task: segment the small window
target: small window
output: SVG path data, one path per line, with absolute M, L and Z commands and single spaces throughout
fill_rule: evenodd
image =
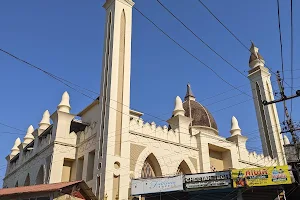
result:
M 91 151 L 93 152 L 89 152 L 88 157 L 87 173 L 86 181 L 92 180 L 93 178 L 94 169 L 94 165 L 95 151 Z

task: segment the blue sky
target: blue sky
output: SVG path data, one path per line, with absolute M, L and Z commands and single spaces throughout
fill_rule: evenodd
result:
M 100 84 L 105 11 L 102 7 L 104 0 L 78 1 L 80 0 L 54 1 L 16 1 L 12 0 L 3 2 L 0 7 L 0 47 L 50 72 L 91 90 L 99 92 Z M 239 121 L 243 134 L 249 137 L 248 147 L 261 153 L 261 147 L 253 102 L 249 97 L 232 88 L 217 77 L 209 70 L 177 46 L 138 13 L 133 11 L 132 54 L 131 93 L 131 107 L 149 114 L 165 119 L 170 118 L 176 95 L 184 97 L 187 83 L 191 83 L 193 91 L 198 101 L 207 106 L 215 118 L 219 128 L 220 135 L 229 137 L 231 116 L 236 116 Z M 26 129 L 31 123 L 36 129 L 43 113 L 47 108 L 52 114 L 60 101 L 62 93 L 66 90 L 70 93 L 72 112 L 77 113 L 92 101 L 91 100 L 40 72 L 0 52 L 0 65 L 1 69 L 0 88 L 0 122 L 25 131 L 22 132 L 0 125 L 0 133 L 2 137 L 0 148 L 0 177 L 4 176 L 6 163 L 5 156 L 8 155 L 16 137 L 24 138 Z M 270 68 L 274 71 L 281 69 L 276 0 L 255 0 L 242 2 L 238 0 L 218 1 L 202 0 L 238 37 L 243 43 L 250 47 L 250 39 L 256 43 Z M 177 0 L 161 0 L 165 5 L 213 48 L 247 76 L 249 53 L 195 0 L 183 1 Z M 216 71 L 226 80 L 236 86 L 245 85 L 239 89 L 251 95 L 249 80 L 233 69 L 200 42 L 170 15 L 155 1 L 146 1 L 136 0 L 134 5 L 183 46 Z M 289 2 L 281 1 L 281 13 L 285 70 L 290 70 L 290 33 Z M 299 12 L 294 12 L 294 68 L 299 69 L 299 47 L 300 41 L 298 36 L 299 28 Z M 297 106 L 300 99 L 294 99 L 293 119 L 298 120 Z M 151 122 L 163 123 L 145 113 L 144 119 Z M 286 82 L 290 85 L 290 71 L 285 71 Z M 280 119 L 283 121 L 282 104 L 278 104 Z M 300 2 L 294 1 L 294 10 L 299 10 Z M 294 70 L 294 78 L 300 77 L 300 71 Z M 295 79 L 294 86 L 300 86 L 299 79 Z M 290 89 L 286 85 L 286 92 L 290 95 Z M 277 84 L 273 84 L 273 89 L 278 90 Z M 215 96 L 227 90 L 225 94 Z

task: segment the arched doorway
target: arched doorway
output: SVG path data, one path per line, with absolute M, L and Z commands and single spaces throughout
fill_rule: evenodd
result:
M 24 183 L 24 186 L 29 186 L 30 184 L 30 177 L 29 173 L 28 173 Z
M 18 180 L 15 185 L 15 187 L 18 187 Z
M 44 172 L 44 168 L 45 167 L 41 166 L 38 172 L 36 179 L 36 185 L 40 184 L 44 184 L 45 183 L 44 180 L 45 179 Z
M 155 156 L 151 153 L 144 162 L 141 173 L 141 177 L 143 178 L 147 178 L 156 177 L 162 176 L 162 172 L 159 164 L 158 161 Z
M 183 160 L 178 167 L 177 172 L 177 174 L 191 174 L 191 171 L 189 167 L 185 161 Z

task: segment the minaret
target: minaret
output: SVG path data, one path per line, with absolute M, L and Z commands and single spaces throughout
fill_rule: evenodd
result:
M 107 0 L 103 6 L 106 10 L 106 14 L 105 33 L 102 66 L 101 92 L 99 100 L 100 114 L 100 119 L 96 152 L 96 156 L 94 168 L 94 174 L 97 178 L 94 191 L 99 199 L 103 199 L 103 195 L 106 194 L 108 200 L 119 198 L 120 199 L 128 199 L 128 190 L 130 182 L 127 170 L 121 170 L 130 165 L 130 158 L 127 152 L 130 148 L 128 141 L 123 143 L 121 141 L 127 141 L 129 136 L 129 116 L 130 94 L 131 48 L 132 14 L 132 8 L 135 3 L 131 0 Z M 123 185 L 128 183 L 128 187 Z
M 274 98 L 271 81 L 270 79 L 271 75 L 269 72 L 268 68 L 265 67 L 265 62 L 263 58 L 258 51 L 259 49 L 252 43 L 250 50 L 251 54 L 249 61 L 250 70 L 249 71 L 248 77 L 251 82 L 251 85 L 256 113 L 260 134 L 262 144 L 263 152 L 265 156 L 269 156 L 273 158 L 277 158 L 279 163 L 277 164 L 285 164 L 285 159 L 283 145 L 283 139 L 280 133 L 281 131 L 279 119 L 277 111 L 276 104 L 272 104 L 265 106 L 262 103 L 263 100 L 270 101 L 274 100 Z

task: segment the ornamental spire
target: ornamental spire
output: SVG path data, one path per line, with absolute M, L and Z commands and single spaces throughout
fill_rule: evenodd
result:
M 178 115 L 184 116 L 185 110 L 183 108 L 183 104 L 181 98 L 178 96 L 177 95 L 175 102 L 175 107 L 173 113 L 174 117 Z
M 67 112 L 65 113 L 70 113 L 71 108 L 70 105 L 70 99 L 69 95 L 67 91 L 65 91 L 62 96 L 62 99 L 59 105 L 58 106 L 58 111 Z
M 187 85 L 187 90 L 185 98 L 185 100 L 195 100 L 195 97 L 191 89 L 191 86 L 189 82 Z
M 255 46 L 255 45 L 251 40 L 251 45 L 250 50 L 251 54 L 249 60 L 249 66 L 252 68 L 254 68 L 258 66 L 264 66 L 265 62 L 263 57 L 261 56 L 259 52 L 259 48 Z
M 231 122 L 231 128 L 230 132 L 232 136 L 237 135 L 241 135 L 241 130 L 238 123 L 237 119 L 233 116 Z

